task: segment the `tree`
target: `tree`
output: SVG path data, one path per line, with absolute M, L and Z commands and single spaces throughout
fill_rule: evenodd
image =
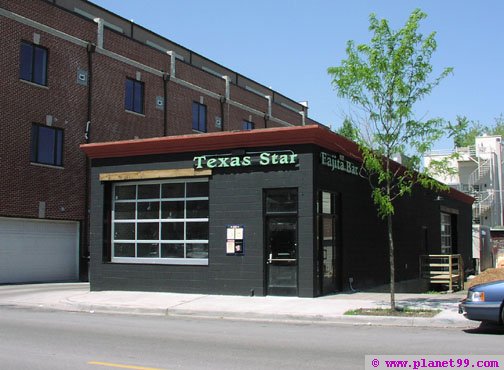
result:
M 355 141 L 358 139 L 358 131 L 354 126 L 349 118 L 348 117 L 344 119 L 342 126 L 336 132 L 340 135 L 345 137 L 350 140 Z
M 350 100 L 362 113 L 353 125 L 363 160 L 361 172 L 369 179 L 372 191 L 372 198 L 379 216 L 386 221 L 387 229 L 390 271 L 390 301 L 391 309 L 395 310 L 395 275 L 393 226 L 394 202 L 397 198 L 410 194 L 415 186 L 419 186 L 436 190 L 446 190 L 447 187 L 432 179 L 420 166 L 422 156 L 431 149 L 434 143 L 446 134 L 447 130 L 455 131 L 454 127 L 446 125 L 444 120 L 437 118 L 425 120 L 416 119 L 413 110 L 416 103 L 426 96 L 446 77 L 452 72 L 452 68 L 446 68 L 436 78 L 430 79 L 433 69 L 430 60 L 437 47 L 434 33 L 425 36 L 418 32 L 420 21 L 426 18 L 426 14 L 418 9 L 412 12 L 403 28 L 396 31 L 391 29 L 387 20 L 377 18 L 375 14 L 370 15 L 370 30 L 373 35 L 369 44 L 355 45 L 354 41 L 348 41 L 346 50 L 347 58 L 342 61 L 340 66 L 327 68 L 332 78 L 332 83 L 339 96 Z M 389 158 L 396 153 L 407 154 L 410 159 L 406 166 L 399 166 Z
M 458 132 L 453 136 L 454 146 L 458 148 L 471 146 L 475 145 L 475 138 L 484 135 L 499 135 L 504 137 L 504 117 L 501 113 L 499 117 L 495 118 L 495 123 L 493 127 L 483 125 L 478 121 L 469 120 L 466 116 L 457 116 L 456 119 L 457 123 L 451 126 Z
M 482 126 L 479 122 L 475 121 L 469 121 L 468 117 L 462 116 L 457 116 L 456 119 L 457 122 L 455 127 L 459 133 L 453 136 L 454 146 L 458 148 L 462 147 L 466 147 L 474 145 L 476 137 L 483 135 L 487 130 L 486 128 Z

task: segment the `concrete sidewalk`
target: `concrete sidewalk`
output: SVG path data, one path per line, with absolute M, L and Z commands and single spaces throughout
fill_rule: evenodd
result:
M 389 293 L 346 293 L 316 298 L 278 297 L 274 296 L 260 297 L 226 296 L 190 294 L 114 291 L 90 292 L 88 283 L 6 285 L 0 286 L 0 306 L 28 307 L 32 308 L 94 313 L 112 313 L 213 318 L 269 321 L 296 322 L 312 322 L 357 325 L 373 325 L 468 328 L 477 327 L 479 323 L 467 320 L 457 311 L 459 301 L 465 296 L 464 292 L 445 294 L 396 294 L 397 305 L 402 307 L 440 309 L 440 313 L 432 318 L 409 318 L 366 316 L 345 316 L 345 312 L 352 309 L 385 307 L 389 306 Z

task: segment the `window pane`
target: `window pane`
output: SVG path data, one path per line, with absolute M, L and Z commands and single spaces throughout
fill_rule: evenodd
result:
M 208 244 L 187 244 L 186 249 L 187 247 L 187 258 L 204 258 L 204 259 L 208 258 Z
M 155 243 L 138 243 L 137 246 L 137 257 L 144 258 L 159 258 L 159 244 Z
M 57 129 L 56 134 L 56 152 L 55 165 L 60 166 L 64 163 L 62 163 L 63 147 L 63 131 Z
M 185 197 L 185 184 L 183 183 L 169 183 L 167 184 L 163 184 L 162 187 L 162 197 L 165 198 L 181 198 Z
M 199 131 L 204 132 L 208 131 L 207 130 L 206 119 L 206 106 L 204 105 L 199 105 Z
M 47 53 L 45 49 L 39 47 L 35 47 L 35 56 L 34 65 L 33 78 L 33 82 L 43 85 L 46 85 L 47 81 L 46 75 L 47 71 Z
M 209 231 L 208 228 L 208 222 L 187 222 L 187 234 L 186 239 L 189 240 L 208 240 Z
M 38 149 L 37 151 L 38 143 L 38 127 L 40 127 L 36 125 L 32 125 L 31 144 L 30 162 L 37 162 L 37 155 Z
M 162 240 L 184 240 L 184 223 L 182 222 L 166 222 L 162 224 Z
M 334 239 L 333 219 L 332 216 L 323 216 L 322 220 L 323 228 L 323 235 L 324 244 L 325 246 L 328 241 L 330 245 Z
M 20 60 L 20 78 L 28 81 L 32 81 L 32 69 L 33 53 L 33 49 L 32 45 L 23 42 L 21 43 Z
M 199 104 L 195 102 L 193 102 L 192 109 L 192 129 L 194 130 L 198 130 L 199 132 Z
M 243 122 L 243 130 L 252 130 L 253 128 L 253 123 L 249 121 L 245 120 Z
M 116 186 L 115 189 L 115 199 L 118 200 L 124 200 L 129 199 L 127 200 L 132 200 L 136 199 L 136 185 L 130 185 L 128 186 Z
M 138 219 L 158 219 L 159 217 L 159 201 L 154 201 L 156 202 L 139 202 L 138 205 Z
M 184 244 L 162 244 L 161 249 L 161 257 L 164 258 L 184 258 Z
M 54 164 L 55 160 L 55 130 L 48 127 L 38 126 L 38 141 L 37 162 L 47 164 Z
M 133 84 L 134 80 L 126 79 L 125 86 L 125 109 L 128 110 L 133 111 L 133 91 L 134 87 Z
M 115 219 L 135 219 L 135 203 L 115 203 L 114 215 Z
M 184 217 L 184 201 L 168 201 L 162 203 L 162 218 L 167 219 L 183 219 Z
M 206 201 L 187 201 L 187 213 L 186 217 L 189 218 L 208 218 L 209 214 L 209 210 L 208 201 L 204 200 Z
M 138 113 L 143 113 L 143 83 L 136 81 L 134 83 L 134 97 L 133 110 Z
M 150 222 L 146 223 L 138 223 L 137 226 L 137 240 L 158 240 L 159 238 L 159 223 L 155 222 Z
M 209 193 L 209 187 L 208 182 L 190 182 L 188 183 L 187 184 L 187 197 L 208 197 Z
M 133 223 L 115 223 L 114 226 L 114 240 L 134 240 L 135 238 L 135 224 Z
M 147 185 L 139 185 L 138 188 L 138 199 L 159 199 L 160 195 L 160 188 L 159 184 L 151 184 Z
M 285 212 L 297 212 L 297 202 L 298 204 L 297 189 L 276 189 L 274 190 L 268 190 L 266 196 L 266 211 L 274 213 Z
M 331 204 L 331 193 L 326 192 L 322 192 L 322 213 L 327 214 L 331 214 L 332 209 Z
M 114 244 L 114 257 L 135 257 L 135 244 L 133 243 L 118 243 Z

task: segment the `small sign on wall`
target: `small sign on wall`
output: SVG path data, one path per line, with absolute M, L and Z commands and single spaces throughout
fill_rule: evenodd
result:
M 244 225 L 227 225 L 226 232 L 226 255 L 244 255 Z

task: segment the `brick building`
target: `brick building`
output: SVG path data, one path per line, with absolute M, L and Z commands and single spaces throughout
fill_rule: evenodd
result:
M 360 176 L 361 156 L 356 144 L 318 125 L 156 138 L 82 145 L 82 149 L 91 159 L 91 290 L 133 290 L 242 295 L 285 295 L 311 297 L 330 294 L 351 288 L 368 289 L 385 285 L 389 278 L 388 249 L 386 223 L 377 216 L 367 179 Z M 441 240 L 450 237 L 451 253 L 462 256 L 465 266 L 470 266 L 471 246 L 471 197 L 454 189 L 442 194 L 416 187 L 411 194 L 395 202 L 394 231 L 396 289 L 420 291 L 429 289 L 428 280 L 419 279 L 420 256 L 445 254 Z
M 188 134 L 317 124 L 307 116 L 307 106 L 292 100 L 260 84 L 90 2 L 82 0 L 0 0 L 0 32 L 2 43 L 0 62 L 3 73 L 2 88 L 0 92 L 0 164 L 3 176 L 0 185 L 0 283 L 87 279 L 89 192 L 89 162 L 79 148 L 79 144 Z

